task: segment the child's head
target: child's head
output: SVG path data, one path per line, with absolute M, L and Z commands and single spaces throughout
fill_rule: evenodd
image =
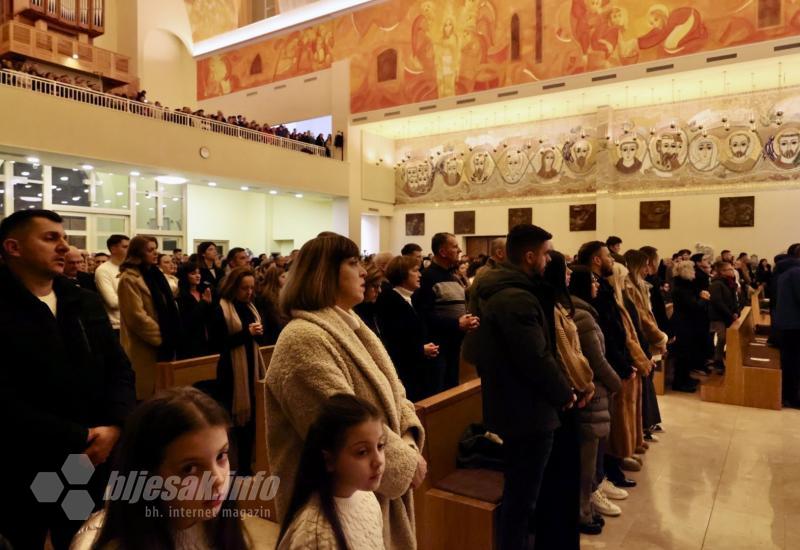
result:
M 318 494 L 322 511 L 333 527 L 341 548 L 345 548 L 344 539 L 335 509 L 333 497 L 349 497 L 356 491 L 375 491 L 379 488 L 385 465 L 384 448 L 386 439 L 381 415 L 374 406 L 362 399 L 350 394 L 335 394 L 324 404 L 316 420 L 309 428 L 299 466 L 291 501 L 281 533 L 281 539 L 292 520 L 313 494 Z
M 154 477 L 153 484 L 161 483 L 160 497 L 149 501 L 144 491 L 144 498 L 111 498 L 107 503 L 105 525 L 97 543 L 122 542 L 123 547 L 160 547 L 171 540 L 172 530 L 188 528 L 197 522 L 208 521 L 209 539 L 227 547 L 244 548 L 244 536 L 238 514 L 220 514 L 220 510 L 234 508 L 236 504 L 226 499 L 230 486 L 230 466 L 228 460 L 228 415 L 215 400 L 195 388 L 183 387 L 163 391 L 140 405 L 129 417 L 117 452 L 117 475 L 128 478 L 147 471 L 148 484 Z

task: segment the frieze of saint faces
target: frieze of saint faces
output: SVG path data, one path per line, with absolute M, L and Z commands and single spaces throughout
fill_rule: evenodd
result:
M 761 112 L 753 108 L 704 109 L 698 115 L 666 117 L 661 113 L 658 120 L 649 120 L 638 112 L 617 111 L 612 118 L 623 122 L 599 124 L 597 118 L 586 117 L 564 120 L 543 130 L 532 124 L 478 136 L 459 135 L 443 140 L 440 136 L 398 142 L 398 153 L 402 160 L 396 166 L 397 197 L 399 203 L 550 195 L 595 192 L 598 188 L 612 190 L 639 190 L 689 187 L 699 185 L 800 179 L 800 94 L 763 106 Z M 427 146 L 438 142 L 444 145 Z

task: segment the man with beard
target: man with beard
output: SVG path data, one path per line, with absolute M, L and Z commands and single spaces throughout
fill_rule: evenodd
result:
M 734 162 L 744 162 L 750 147 L 750 136 L 744 132 L 736 132 L 729 137 L 729 144 L 731 152 L 731 157 Z
M 503 496 L 498 520 L 499 548 L 503 550 L 521 550 L 528 547 L 528 530 L 536 525 L 529 521 L 537 508 L 549 507 L 550 502 L 537 502 L 545 471 L 553 448 L 555 431 L 560 427 L 559 412 L 572 406 L 576 399 L 564 371 L 555 355 L 554 327 L 541 303 L 540 294 L 548 285 L 541 277 L 549 260 L 552 234 L 534 225 L 518 225 L 509 232 L 507 242 L 507 260 L 483 276 L 479 292 L 480 311 L 485 323 L 478 328 L 477 365 L 482 378 L 483 406 L 484 418 L 488 428 L 502 438 L 505 458 Z M 579 546 L 576 507 L 574 537 L 575 547 Z
M 667 133 L 661 135 L 656 142 L 656 150 L 658 154 L 658 165 L 659 169 L 667 171 L 673 171 L 680 167 L 680 153 L 683 146 L 682 136 L 679 134 Z
M 474 183 L 485 183 L 489 176 L 488 170 L 486 165 L 488 161 L 488 153 L 481 151 L 475 153 L 472 157 L 472 172 L 471 181 Z
M 591 151 L 591 145 L 586 139 L 580 139 L 574 143 L 571 148 L 572 163 L 570 167 L 576 172 L 580 173 L 588 171 L 591 167 L 589 160 L 589 158 Z
M 800 152 L 800 133 L 794 132 L 782 134 L 778 138 L 778 158 L 774 161 L 779 168 L 789 169 L 797 167 L 798 152 Z

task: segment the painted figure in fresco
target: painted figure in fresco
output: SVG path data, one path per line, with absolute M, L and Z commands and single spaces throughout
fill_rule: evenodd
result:
M 624 41 L 623 34 L 628 25 L 628 12 L 625 8 L 612 5 L 606 14 L 592 33 L 591 46 L 592 51 L 600 52 L 605 60 L 615 57 L 622 63 L 626 64 L 635 62 L 638 55 L 637 45 L 635 40 Z
M 507 150 L 503 158 L 503 162 L 499 162 L 499 167 L 500 173 L 504 180 L 509 183 L 518 183 L 522 178 L 527 168 L 527 158 L 524 153 L 518 150 Z
M 611 7 L 610 0 L 573 0 L 571 6 L 571 20 L 572 34 L 574 38 L 580 46 L 585 60 L 589 52 L 593 39 Z
M 713 169 L 718 165 L 719 151 L 716 138 L 706 136 L 695 139 L 690 146 L 689 156 L 691 164 L 696 170 L 703 171 L 709 171 Z
M 457 156 L 453 155 L 445 159 L 442 165 L 441 174 L 446 185 L 451 186 L 455 186 L 460 182 L 463 169 L 463 161 Z
M 470 162 L 469 181 L 473 184 L 483 184 L 487 182 L 494 170 L 493 162 L 488 152 L 484 151 L 476 151 L 471 155 Z
M 799 156 L 800 152 L 800 134 L 796 131 L 787 131 L 789 132 L 779 134 L 776 140 L 777 142 L 775 163 L 779 168 L 788 169 L 795 168 L 800 160 Z
M 743 130 L 739 130 L 731 133 L 727 140 L 727 150 L 721 153 L 721 163 L 728 169 L 734 172 L 745 172 L 753 169 L 758 160 L 760 148 L 760 142 L 757 134 Z
M 639 148 L 639 142 L 634 138 L 628 138 L 621 141 L 618 147 L 620 157 L 615 166 L 620 173 L 627 174 L 631 174 L 639 171 L 642 166 L 642 161 L 638 158 Z
M 434 49 L 437 72 L 437 79 L 438 97 L 451 97 L 456 95 L 455 84 L 458 78 L 458 69 L 460 65 L 459 52 L 460 54 L 459 41 L 455 28 L 453 19 L 449 17 L 443 23 L 441 38 L 439 43 L 435 44 Z
M 540 167 L 536 174 L 543 179 L 551 179 L 557 176 L 559 172 L 556 164 L 557 160 L 557 154 L 554 148 L 546 148 L 539 151 L 540 160 Z
M 685 146 L 682 134 L 678 133 L 664 133 L 658 137 L 655 144 L 656 156 L 654 163 L 659 170 L 668 171 L 673 171 L 679 168 L 682 164 L 684 159 L 683 152 Z
M 421 161 L 407 163 L 404 172 L 404 177 L 406 188 L 411 195 L 423 195 L 429 193 L 432 187 L 432 180 L 431 167 L 429 163 Z
M 412 28 L 412 53 L 421 68 L 426 71 L 432 71 L 435 67 L 433 42 L 431 38 L 430 30 L 433 22 L 434 2 L 425 0 L 420 4 L 421 13 L 414 21 Z
M 664 52 L 670 55 L 682 55 L 695 52 L 702 48 L 708 37 L 708 31 L 702 20 L 700 12 L 696 9 L 688 6 L 675 9 L 670 13 L 667 7 L 662 4 L 654 4 L 649 8 L 647 19 L 651 30 L 637 40 L 640 49 L 649 49 L 660 45 Z
M 594 166 L 593 157 L 593 148 L 591 142 L 583 137 L 570 144 L 565 144 L 565 159 L 570 169 L 574 172 L 579 174 L 587 172 Z

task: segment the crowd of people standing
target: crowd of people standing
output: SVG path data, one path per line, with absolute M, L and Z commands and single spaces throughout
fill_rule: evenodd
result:
M 56 471 L 69 453 L 85 453 L 97 469 L 99 491 L 113 459 L 120 471 L 170 472 L 186 456 L 205 456 L 191 472 L 211 471 L 216 481 L 206 502 L 212 519 L 228 506 L 229 474 L 254 475 L 256 386 L 266 383 L 267 448 L 272 472 L 282 480 L 275 501 L 282 526 L 278 548 L 315 547 L 325 541 L 352 548 L 415 548 L 413 490 L 426 478 L 425 432 L 412 403 L 454 387 L 473 368 L 482 381 L 484 425 L 501 442 L 504 485 L 498 524 L 498 548 L 578 549 L 580 534 L 600 534 L 608 517 L 623 513 L 613 500 L 625 499 L 636 484 L 626 473 L 643 468 L 645 454 L 664 432 L 652 377 L 665 357 L 673 357 L 676 391 L 695 391 L 695 378 L 724 368 L 724 329 L 734 322 L 754 285 L 767 284 L 781 348 L 786 405 L 798 405 L 798 336 L 800 322 L 800 245 L 793 245 L 771 271 L 763 260 L 753 267 L 746 253 L 733 262 L 728 250 L 711 264 L 707 252 L 680 251 L 665 262 L 653 246 L 621 251 L 621 238 L 584 243 L 574 257 L 554 250 L 551 233 L 534 225 L 520 225 L 492 243 L 489 258 L 465 259 L 454 234 L 436 233 L 428 257 L 412 242 L 400 251 L 362 259 L 355 242 L 334 233 L 324 232 L 291 254 L 253 257 L 245 248 L 231 248 L 222 260 L 214 242 L 201 243 L 194 254 L 159 254 L 155 237 L 112 235 L 107 252 L 87 258 L 68 245 L 59 214 L 29 209 L 6 218 L 0 226 L 3 264 L 0 268 L 0 328 L 8 337 L 7 364 L 30 367 L 0 370 L 0 404 L 6 432 L 25 452 L 4 454 L 2 465 L 19 474 L 11 481 L 14 507 L 0 513 L 0 534 L 20 547 L 41 547 L 48 532 L 55 549 L 66 548 L 81 524 L 63 518 L 57 505 L 35 502 L 28 488 L 37 471 Z M 135 509 L 111 502 L 84 525 L 75 542 L 89 548 L 96 540 L 130 545 L 171 541 L 174 547 L 249 547 L 243 522 L 181 523 L 135 517 Z M 217 379 L 201 387 L 155 393 L 155 363 L 218 353 Z M 259 349 L 276 345 L 268 366 Z M 21 414 L 35 426 L 9 420 Z M 37 518 L 34 530 L 22 518 Z

